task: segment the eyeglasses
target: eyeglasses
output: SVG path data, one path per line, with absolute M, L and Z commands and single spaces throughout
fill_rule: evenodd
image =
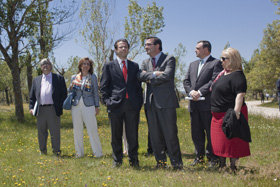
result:
M 145 44 L 143 45 L 145 46 L 147 46 L 156 45 L 151 43 L 147 43 Z
M 224 61 L 227 59 L 230 59 L 227 57 L 221 57 L 221 60 Z

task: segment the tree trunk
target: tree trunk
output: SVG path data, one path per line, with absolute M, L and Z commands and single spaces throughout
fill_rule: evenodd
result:
M 6 102 L 8 106 L 10 105 L 9 96 L 8 88 L 5 88 L 5 90 Z
M 11 70 L 12 75 L 13 79 L 13 86 L 15 102 L 15 111 L 16 117 L 19 122 L 24 122 L 24 115 L 23 104 L 21 88 L 20 71 L 19 67 L 15 65 L 14 65 L 12 69 Z M 17 62 L 13 62 L 14 64 L 18 64 Z
M 33 80 L 32 71 L 31 56 L 30 57 L 30 62 L 28 57 L 28 62 L 26 63 L 27 73 L 27 77 L 28 91 L 30 91 L 32 84 L 32 78 Z

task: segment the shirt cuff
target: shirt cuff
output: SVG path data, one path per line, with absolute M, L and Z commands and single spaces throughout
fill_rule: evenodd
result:
M 198 91 L 200 95 L 201 98 L 202 94 L 198 89 Z

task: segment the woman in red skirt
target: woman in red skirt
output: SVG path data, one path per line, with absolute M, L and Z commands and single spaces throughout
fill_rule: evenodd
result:
M 242 70 L 241 57 L 239 53 L 236 49 L 230 48 L 226 48 L 222 53 L 221 61 L 224 69 L 217 77 L 214 81 L 211 88 L 212 89 L 211 100 L 211 110 L 213 115 L 211 125 L 211 137 L 213 152 L 216 155 L 220 157 L 220 166 L 221 168 L 226 166 L 226 157 L 230 158 L 230 166 L 232 170 L 236 170 L 236 161 L 241 157 L 249 156 L 250 154 L 249 142 L 247 142 L 239 138 L 228 139 L 223 132 L 222 127 L 223 119 L 226 113 L 229 108 L 233 108 L 236 114 L 237 119 L 241 118 L 240 117 L 240 111 L 248 121 L 248 114 L 247 107 L 245 103 L 244 98 L 246 91 L 247 87 L 246 78 Z

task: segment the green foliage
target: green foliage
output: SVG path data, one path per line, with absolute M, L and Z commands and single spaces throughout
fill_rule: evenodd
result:
M 80 33 L 81 33 L 84 39 L 84 42 L 87 46 L 89 53 L 93 56 L 94 66 L 94 72 L 96 73 L 98 80 L 100 80 L 102 71 L 102 67 L 103 63 L 110 59 L 109 58 L 113 44 L 113 33 L 110 29 L 109 21 L 111 16 L 112 10 L 112 3 L 108 0 L 84 0 L 80 9 L 80 17 L 83 22 L 83 28 Z
M 10 70 L 8 66 L 5 62 L 0 60 L 0 91 L 3 91 L 7 88 L 12 89 L 12 77 L 10 73 Z
M 249 89 L 253 90 L 257 90 L 257 89 L 261 90 L 265 89 L 270 90 L 275 90 L 275 83 L 278 78 L 280 71 L 280 20 L 276 20 L 271 24 L 269 24 L 264 32 L 264 36 L 260 45 L 260 50 L 255 51 L 254 55 L 248 64 L 250 71 L 247 75 Z
M 78 65 L 79 61 L 81 58 L 77 56 L 73 57 L 72 55 L 68 60 L 67 62 L 68 66 L 69 67 L 64 75 L 64 76 L 66 82 L 67 87 L 68 86 L 70 85 L 71 77 L 72 75 L 77 74 L 78 70 Z
M 174 171 L 170 168 L 166 169 L 155 169 L 156 162 L 154 157 L 145 157 L 147 142 L 147 125 L 143 109 L 141 111 L 139 130 L 139 150 L 140 170 L 129 168 L 128 157 L 124 157 L 124 164 L 119 168 L 112 168 L 112 158 L 110 127 L 107 114 L 104 107 L 102 105 L 101 112 L 97 117 L 99 134 L 103 150 L 104 156 L 98 159 L 93 157 L 91 153 L 91 148 L 86 130 L 84 128 L 84 143 L 86 156 L 76 160 L 74 155 L 75 151 L 74 145 L 71 115 L 70 111 L 65 111 L 62 117 L 61 138 L 62 157 L 58 158 L 52 155 L 51 151 L 50 136 L 48 140 L 48 155 L 39 155 L 38 147 L 36 121 L 30 114 L 26 114 L 26 122 L 19 126 L 13 116 L 13 108 L 0 106 L 0 119 L 1 123 L 0 128 L 0 153 L 0 186 L 114 186 L 226 186 L 279 186 L 280 160 L 279 136 L 280 128 L 280 123 L 279 119 L 266 119 L 260 116 L 250 115 L 249 120 L 252 135 L 251 152 L 252 156 L 239 159 L 238 166 L 238 170 L 236 174 L 231 174 L 229 170 L 221 171 L 213 169 L 209 169 L 207 164 L 194 167 L 189 166 L 194 157 L 194 147 L 191 139 L 190 122 L 189 114 L 185 108 L 177 109 L 178 123 L 178 132 L 184 165 L 184 171 Z M 169 160 L 167 165 L 171 166 Z
M 186 62 L 184 61 L 183 60 L 187 53 L 186 47 L 181 43 L 179 43 L 177 47 L 177 48 L 174 49 L 174 56 L 176 60 L 175 81 L 174 79 L 175 83 L 177 89 L 182 88 L 183 82 L 184 79 L 186 74 L 187 70 Z
M 149 36 L 155 36 L 159 33 L 162 32 L 164 26 L 163 7 L 159 7 L 157 6 L 155 1 L 151 3 L 153 4 L 152 5 L 148 4 L 147 7 L 142 7 L 139 5 L 137 0 L 129 0 L 130 4 L 128 6 L 128 17 L 125 17 L 125 26 L 124 24 L 125 32 L 124 36 L 129 42 L 131 47 L 130 48 L 130 52 L 129 57 L 130 59 L 134 59 L 137 55 L 142 53 L 145 39 Z

